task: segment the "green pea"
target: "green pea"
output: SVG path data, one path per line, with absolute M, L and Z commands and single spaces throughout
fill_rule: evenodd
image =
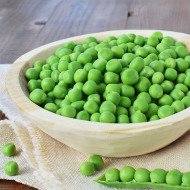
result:
M 148 109 L 146 113 L 145 114 L 148 119 L 152 117 L 153 115 L 157 115 L 158 111 L 158 107 L 155 103 L 151 103 L 148 105 Z
M 123 55 L 122 58 L 122 59 L 126 60 L 129 65 L 132 61 L 132 60 L 136 58 L 137 56 L 132 53 L 127 53 Z
M 63 45 L 63 47 L 73 50 L 75 46 L 75 43 L 72 41 L 70 41 L 66 43 Z
M 108 61 L 106 65 L 106 70 L 109 72 L 119 73 L 122 69 L 122 66 L 119 60 L 115 59 L 111 59 L 113 60 Z
M 165 43 L 161 43 L 157 45 L 156 48 L 158 51 L 160 53 L 167 49 L 168 47 Z
M 145 48 L 141 47 L 139 48 L 135 51 L 135 53 L 136 55 L 142 57 L 142 58 L 146 58 L 148 54 L 148 52 Z
M 73 89 L 68 92 L 68 96 L 71 102 L 75 102 L 81 100 L 82 98 L 82 91 L 80 89 L 76 88 L 74 89 Z
M 166 94 L 164 94 L 158 101 L 158 103 L 160 106 L 169 105 L 171 106 L 172 102 L 173 104 L 173 99 L 171 98 L 172 97 Z
M 86 63 L 91 63 L 92 59 L 92 56 L 88 53 L 82 53 L 78 56 L 77 61 L 78 62 L 83 65 L 88 64 Z
M 190 56 L 189 55 L 185 57 L 185 61 L 187 61 L 190 65 Z
M 130 106 L 129 109 L 129 114 L 130 116 L 136 112 L 136 111 L 133 106 Z
M 140 168 L 136 170 L 134 176 L 135 181 L 138 182 L 150 182 L 150 173 L 147 169 L 143 168 Z
M 38 66 L 42 67 L 44 64 L 42 61 L 37 61 L 34 63 L 34 67 Z
M 133 106 L 135 110 L 139 110 L 144 113 L 148 111 L 148 106 L 149 108 L 147 101 L 146 100 L 142 98 L 139 98 L 135 100 L 133 104 Z
M 154 61 L 158 60 L 158 56 L 154 53 L 149 54 L 146 58 L 148 58 L 152 60 L 153 61 Z
M 40 79 L 42 80 L 46 78 L 50 78 L 51 76 L 52 71 L 50 70 L 44 70 L 40 72 Z
M 161 97 L 163 94 L 163 90 L 162 86 L 161 86 L 158 84 L 154 84 L 150 86 L 149 90 L 149 94 L 150 94 L 152 98 L 157 99 L 161 98 Z
M 108 92 L 106 96 L 106 101 L 110 101 L 114 103 L 116 105 L 118 105 L 120 102 L 120 96 L 117 92 L 111 91 L 112 92 Z
M 67 90 L 64 86 L 60 85 L 59 85 L 55 86 L 55 88 L 53 90 L 53 95 L 57 98 L 64 98 L 67 94 Z
M 73 118 L 76 116 L 76 109 L 70 105 L 66 105 L 62 107 L 61 110 L 61 115 L 66 117 Z
M 135 112 L 133 111 L 134 112 L 131 116 L 130 121 L 131 119 L 131 123 L 136 123 L 147 122 L 146 116 L 139 110 Z
M 190 96 L 186 96 L 180 101 L 184 103 L 185 107 L 186 108 L 190 107 Z
M 187 62 L 183 59 L 182 58 L 178 58 L 177 60 L 176 58 L 176 64 L 177 62 L 176 66 L 176 70 L 180 73 L 182 73 L 186 71 L 187 68 L 188 70 L 189 66 L 188 62 Z
M 44 110 L 45 109 L 54 113 L 56 113 L 57 109 L 58 111 L 58 106 L 56 104 L 52 103 L 48 103 L 44 106 Z
M 70 70 L 74 72 L 75 73 L 78 69 L 82 69 L 82 68 L 81 64 L 76 61 L 72 61 L 74 62 L 69 63 L 68 68 L 68 70 Z
M 92 94 L 90 95 L 89 95 L 87 100 L 92 100 L 95 101 L 99 106 L 101 103 L 101 98 L 99 94 Z
M 135 85 L 135 89 L 139 92 L 147 92 L 149 89 L 151 85 L 151 83 L 148 78 L 144 77 L 140 76 L 142 77 L 139 77 L 139 79 L 137 83 Z
M 90 120 L 90 116 L 88 112 L 84 110 L 79 112 L 78 112 L 76 116 L 76 119 L 89 121 Z
M 105 90 L 106 86 L 106 84 L 104 83 L 99 83 L 97 87 L 97 90 L 98 94 L 102 95 Z
M 188 87 L 190 88 L 190 75 L 187 75 L 184 80 L 184 84 Z
M 130 40 L 128 36 L 124 34 L 120 36 L 119 36 L 117 40 L 117 44 L 120 45 L 121 44 L 130 42 Z
M 171 82 L 172 81 L 164 80 L 161 84 L 161 86 L 163 90 L 163 92 L 168 94 L 169 93 L 173 90 L 173 86 Z
M 37 80 L 39 76 L 39 74 L 37 70 L 33 68 L 29 68 L 26 72 L 25 75 L 28 80 L 35 79 Z
M 89 176 L 93 174 L 95 170 L 95 167 L 93 163 L 89 162 L 83 162 L 80 167 L 80 172 L 84 175 Z
M 169 58 L 165 60 L 164 65 L 165 70 L 167 68 L 171 68 L 175 69 L 176 65 L 176 63 L 175 59 L 171 58 Z
M 169 185 L 181 185 L 182 179 L 182 175 L 180 171 L 176 169 L 172 169 L 174 170 L 169 171 L 166 176 L 166 183 Z
M 122 47 L 118 46 L 115 46 L 111 48 L 111 50 L 113 53 L 113 58 L 121 58 L 124 54 L 125 53 Z
M 58 109 L 56 112 L 56 114 L 61 115 L 61 109 Z
M 16 148 L 14 144 L 12 143 L 7 143 L 9 144 L 5 144 L 2 149 L 2 152 L 4 155 L 9 157 L 14 155 L 16 152 Z
M 160 72 L 155 72 L 152 77 L 152 83 L 154 84 L 158 84 L 162 83 L 164 79 L 164 75 Z
M 131 33 L 127 35 L 130 40 L 130 42 L 133 42 L 136 36 L 135 34 Z
M 51 66 L 46 64 L 42 66 L 42 71 L 45 70 L 51 70 Z
M 59 59 L 59 63 L 63 62 L 64 61 L 70 63 L 71 59 L 70 58 L 71 53 L 70 55 L 66 55 L 62 56 L 60 60 Z
M 189 52 L 185 47 L 181 46 L 177 46 L 175 49 L 175 51 L 178 57 L 180 58 L 184 58 L 189 55 Z
M 131 69 L 135 69 L 138 73 L 143 69 L 144 65 L 144 61 L 141 57 L 137 57 L 134 59 L 133 60 L 130 64 L 129 67 Z
M 130 123 L 129 118 L 127 115 L 123 114 L 122 114 L 118 116 L 117 119 L 117 123 Z
M 137 99 L 141 98 L 142 99 L 146 100 L 149 105 L 151 102 L 151 96 L 146 92 L 142 92 L 138 94 Z
M 92 100 L 88 100 L 84 105 L 84 110 L 90 113 L 91 114 L 98 112 L 99 108 L 98 104 L 94 101 Z
M 177 46 L 184 46 L 185 48 L 185 46 L 182 42 L 178 41 L 180 42 L 175 42 L 174 45 Z
M 86 70 L 82 69 L 78 69 L 75 73 L 74 76 L 74 80 L 76 83 L 81 82 L 82 83 L 86 81 L 87 80 L 87 76 L 88 74 Z
M 104 77 L 104 83 L 109 84 L 115 84 L 119 83 L 119 75 L 115 73 L 111 72 L 105 72 Z
M 144 42 L 144 37 L 140 35 L 136 35 L 135 40 L 134 38 L 134 43 L 137 45 L 143 46 Z
M 172 68 L 167 68 L 165 71 L 164 75 L 165 79 L 167 79 L 171 81 L 173 81 L 177 78 L 177 74 L 178 74 L 176 70 Z
M 153 74 L 155 73 L 153 69 L 151 67 L 147 66 L 145 66 L 140 73 L 140 77 L 141 76 L 151 79 L 149 78 L 152 78 Z
M 157 169 L 153 170 L 150 174 L 150 176 L 151 182 L 156 183 L 165 183 L 166 181 L 166 176 L 167 172 L 165 170 L 161 169 Z
M 134 168 L 129 166 L 127 166 L 123 167 L 120 171 L 120 178 L 122 182 L 129 182 L 133 180 L 134 178 L 135 173 L 135 169 Z
M 154 115 L 150 117 L 149 122 L 151 121 L 155 121 L 160 119 L 159 118 L 158 115 Z
M 99 109 L 99 112 L 102 113 L 107 111 L 112 113 L 115 114 L 116 110 L 116 108 L 115 104 L 110 101 L 104 101 L 101 105 Z
M 52 99 L 48 97 L 47 97 L 45 102 L 44 105 L 46 105 L 48 103 L 54 103 L 53 99 Z
M 127 68 L 128 66 L 128 64 L 126 60 L 122 59 L 118 59 L 122 66 L 122 68 Z
M 183 84 L 186 77 L 187 76 L 183 73 L 181 73 L 177 76 L 176 81 L 176 83 L 182 83 Z
M 135 44 L 130 42 L 125 45 L 127 45 L 127 49 L 128 53 L 131 53 L 133 48 L 135 47 Z
M 57 70 L 56 70 L 51 73 L 51 77 L 55 83 L 58 83 L 59 82 L 59 78 L 60 72 Z M 44 78 L 43 80 L 45 80 Z
M 112 169 L 107 170 L 105 174 L 106 181 L 110 182 L 115 181 L 120 181 L 120 171 L 119 170 L 115 168 L 110 168 Z
M 163 73 L 164 71 L 164 65 L 159 61 L 154 61 L 152 62 L 151 62 L 149 66 L 156 72 L 160 72 Z
M 77 112 L 82 111 L 80 110 L 84 110 L 83 109 L 85 103 L 86 102 L 82 100 L 71 103 L 70 101 L 70 99 L 67 105 L 70 105 L 76 109 Z M 65 102 L 65 106 L 66 104 L 68 102 Z M 68 99 L 64 99 L 67 100 L 68 100 Z M 62 107 L 64 106 L 59 106 Z M 70 102 L 70 104 L 69 103 Z
M 131 98 L 135 95 L 135 90 L 133 86 L 126 85 L 122 85 L 121 88 L 121 95 L 124 96 Z
M 92 63 L 89 63 L 85 64 L 86 65 L 82 68 L 87 72 L 91 71 L 90 70 L 94 69 L 93 64 Z
M 62 101 L 62 99 L 55 99 L 54 102 L 58 107 L 59 108 Z M 51 103 L 51 102 L 50 101 L 50 103 Z
M 97 89 L 97 85 L 93 80 L 89 80 L 86 82 L 85 83 L 83 86 L 83 87 L 82 91 L 87 95 L 93 94 Z
M 88 37 L 85 39 L 85 44 L 88 44 L 92 42 L 96 42 L 97 44 L 97 39 L 94 37 L 90 37 L 92 36 Z
M 85 50 L 85 53 L 89 53 L 92 57 L 92 61 L 93 60 L 97 58 L 97 52 L 94 47 L 90 47 L 92 48 L 87 48 L 89 49 Z
M 161 119 L 169 116 L 174 114 L 175 113 L 174 108 L 168 105 L 165 105 L 161 107 L 158 109 L 158 115 L 160 119 L 161 117 Z
M 103 167 L 104 163 L 103 159 L 99 156 L 97 155 L 94 155 L 90 156 L 88 161 L 94 164 L 95 168 L 95 170 L 99 170 Z
M 70 70 L 68 70 L 64 72 L 63 75 L 63 79 L 66 84 L 74 84 L 74 72 Z M 79 80 L 78 82 L 80 82 Z
M 172 37 L 168 37 L 168 36 L 164 38 L 163 38 L 161 42 L 164 43 L 169 46 L 173 46 L 175 41 L 174 40 Z
M 186 187 L 190 187 L 190 172 L 187 172 L 183 174 L 182 179 L 182 185 Z
M 59 58 L 56 56 L 53 55 L 49 57 L 46 59 L 46 64 L 50 65 L 51 66 L 55 63 L 59 63 Z
M 157 50 L 153 47 L 149 46 L 144 47 L 146 46 L 143 47 L 147 50 L 148 54 L 146 55 L 153 53 L 157 54 Z
M 49 92 L 53 90 L 55 86 L 55 83 L 53 79 L 51 78 L 46 78 L 42 80 L 41 84 L 42 88 L 45 92 Z
M 130 69 L 132 68 L 125 70 L 121 76 L 121 79 L 124 84 L 128 85 L 132 85 L 136 83 L 139 79 L 139 77 L 138 72 L 134 69 Z
M 93 47 L 94 47 L 98 44 L 96 42 L 92 42 L 88 44 L 90 48 Z M 89 48 L 88 47 L 88 49 L 89 49 Z
M 154 36 L 158 38 L 158 40 L 162 40 L 163 38 L 163 34 L 159 31 L 157 31 L 153 33 L 152 36 Z
M 102 114 L 98 113 L 93 113 L 90 118 L 90 121 L 96 122 L 100 122 L 100 115 Z
M 186 85 L 182 84 L 176 84 L 175 87 L 175 89 L 180 89 L 183 93 L 187 93 L 188 91 L 188 89 Z
M 60 49 L 56 55 L 57 55 L 57 57 L 61 58 L 66 55 L 70 55 L 72 52 L 72 50 L 65 48 L 61 49 Z
M 70 59 L 70 61 L 71 61 L 74 62 L 72 61 L 77 61 L 78 56 L 82 53 L 78 52 L 77 53 L 73 53 L 69 55 Z M 62 56 L 62 58 L 63 58 L 63 57 Z
M 58 81 L 60 82 L 56 85 L 59 85 L 64 86 L 67 90 L 68 86 L 62 79 L 61 81 Z
M 131 102 L 130 98 L 123 96 L 121 96 L 120 99 L 119 106 L 126 107 L 124 108 L 129 108 L 131 106 Z
M 30 100 L 37 104 L 39 104 L 39 105 L 44 103 L 46 100 L 47 96 L 43 90 L 39 89 L 36 89 L 32 91 L 29 96 Z
M 88 80 L 92 80 L 93 81 L 97 83 L 95 84 L 99 84 L 102 77 L 102 76 L 101 72 L 97 69 L 93 69 L 89 71 L 88 76 Z
M 51 98 L 53 100 L 57 99 L 56 98 L 53 93 L 53 91 L 52 91 L 48 93 L 47 92 L 47 97 Z
M 114 114 L 112 112 L 108 111 L 103 111 L 105 112 L 101 113 L 99 120 L 100 118 L 100 122 L 107 123 L 115 123 L 116 119 Z
M 118 117 L 120 115 L 124 115 L 122 114 L 127 115 L 128 115 L 128 112 L 126 108 L 119 106 L 117 106 L 116 109 L 115 116 Z
M 118 39 L 114 36 L 108 36 L 107 39 L 108 44 L 109 43 L 113 40 L 117 40 Z
M 172 107 L 174 108 L 175 113 L 179 112 L 185 109 L 185 106 L 183 102 L 179 100 L 177 100 L 173 102 L 171 106 Z
M 106 48 L 103 48 L 99 50 L 98 53 L 98 58 L 101 58 L 106 60 L 107 61 L 111 60 L 113 57 L 113 53 L 110 49 Z
M 174 100 L 182 100 L 183 98 L 184 96 L 185 98 L 185 94 L 179 89 L 175 89 L 171 91 L 173 92 L 170 93 L 170 95 Z
M 85 49 L 82 45 L 79 45 L 75 46 L 75 47 L 73 51 L 75 53 L 79 52 L 82 53 L 86 50 Z
M 28 88 L 30 92 L 31 92 L 36 89 L 41 89 L 41 83 L 37 80 L 32 79 L 32 81 L 31 79 L 28 83 Z
M 42 70 L 42 67 L 38 66 L 35 66 L 34 69 L 38 72 L 38 76 Z
M 113 40 L 108 44 L 112 47 L 119 45 L 117 44 L 117 40 Z
M 102 73 L 105 72 L 106 68 L 107 61 L 104 59 L 101 58 L 94 61 L 96 62 L 93 63 L 93 67 L 96 69 L 100 70 Z
M 110 92 L 114 91 L 118 93 L 119 95 L 120 93 L 120 88 L 118 84 L 109 84 L 105 87 L 107 88 L 105 89 L 107 94 Z
M 54 63 L 51 67 L 52 72 L 53 71 L 58 70 L 58 67 L 59 63 Z
M 88 44 L 83 44 L 83 46 L 85 49 L 86 51 L 89 47 L 90 48 Z
M 9 176 L 13 176 L 17 175 L 17 174 L 19 171 L 19 167 L 17 163 L 13 161 L 10 161 L 6 163 L 4 167 L 4 169 L 5 173 Z

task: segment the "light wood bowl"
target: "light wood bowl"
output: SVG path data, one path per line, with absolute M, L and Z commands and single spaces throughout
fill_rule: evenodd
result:
M 6 79 L 6 87 L 9 97 L 22 113 L 43 131 L 59 141 L 75 149 L 84 153 L 93 154 L 109 157 L 127 157 L 145 154 L 162 148 L 174 141 L 184 134 L 190 127 L 190 108 L 166 118 L 152 122 L 128 124 L 119 124 L 99 123 L 95 122 L 78 120 L 65 117 L 49 112 L 30 101 L 29 96 L 29 92 L 27 88 L 27 81 L 25 77 L 25 73 L 28 68 L 33 67 L 35 61 L 40 60 L 45 61 L 47 57 L 53 55 L 56 49 L 60 47 L 65 43 L 69 41 L 84 43 L 85 38 L 89 36 L 93 36 L 100 40 L 105 40 L 107 36 L 111 36 L 112 35 L 117 37 L 122 34 L 133 33 L 148 37 L 155 31 L 152 30 L 120 30 L 116 31 L 113 31 L 91 34 L 74 37 L 58 41 L 42 46 L 23 55 L 15 61 L 8 72 Z M 162 31 L 164 36 L 172 36 L 177 41 L 182 41 L 190 52 L 190 35 L 174 32 Z

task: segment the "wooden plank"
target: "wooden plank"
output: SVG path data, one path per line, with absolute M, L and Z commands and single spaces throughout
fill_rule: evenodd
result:
M 0 48 L 0 64 L 5 63 L 12 63 L 16 59 L 23 54 L 27 52 L 27 48 L 29 43 L 35 40 L 36 36 L 39 32 L 45 25 L 35 25 L 35 22 L 43 20 L 48 21 L 53 12 L 55 8 L 60 2 L 62 0 L 40 0 L 36 1 L 22 0 L 12 0 L 8 1 L 4 0 L 0 2 L 0 43 L 1 41 Z
M 0 180 L 0 189 L 3 190 L 37 190 L 36 188 L 30 187 L 26 185 L 24 185 L 20 183 L 16 182 L 12 180 Z

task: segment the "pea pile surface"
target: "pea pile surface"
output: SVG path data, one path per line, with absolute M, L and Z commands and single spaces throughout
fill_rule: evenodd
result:
M 158 31 L 153 33 L 149 38 L 133 34 L 122 34 L 117 38 L 114 36 L 108 36 L 106 41 L 99 41 L 93 37 L 86 37 L 85 44 L 75 43 L 71 41 L 66 43 L 55 51 L 55 55 L 50 56 L 46 59 L 45 64 L 41 61 L 36 61 L 33 68 L 28 69 L 25 74 L 28 81 L 28 88 L 30 92 L 30 100 L 47 110 L 60 115 L 81 120 L 109 123 L 138 123 L 157 120 L 167 117 L 183 110 L 190 106 L 190 94 L 189 90 L 190 84 L 190 58 L 189 53 L 185 46 L 182 42 L 176 42 L 171 36 L 163 37 L 162 33 Z
M 140 168 L 136 170 L 132 167 L 128 166 L 124 166 L 120 171 L 118 169 L 114 168 L 108 169 L 105 174 L 104 174 L 94 181 L 106 186 L 114 187 L 127 188 L 137 188 L 141 189 L 145 188 L 164 189 L 190 189 L 190 172 L 187 172 L 183 174 L 178 170 L 174 169 L 168 172 L 162 169 L 156 169 L 151 172 L 148 170 L 144 168 Z

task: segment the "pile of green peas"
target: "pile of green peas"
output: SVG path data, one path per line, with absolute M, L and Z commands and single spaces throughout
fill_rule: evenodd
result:
M 151 172 L 148 170 L 144 168 L 140 168 L 136 170 L 133 167 L 129 166 L 125 166 L 119 171 L 118 169 L 114 168 L 108 169 L 105 174 L 96 180 L 93 181 L 99 182 L 102 184 L 110 186 L 114 186 L 114 182 L 125 182 L 123 183 L 116 183 L 116 187 L 124 187 L 133 188 L 137 187 L 140 188 L 153 187 L 157 189 L 186 189 L 190 189 L 190 178 L 190 172 L 189 172 L 182 174 L 179 170 L 175 169 L 172 170 L 168 172 L 162 169 L 156 169 Z M 105 183 L 100 182 L 105 180 Z
M 10 161 L 6 163 L 4 167 L 4 169 L 5 173 L 9 176 L 14 176 L 18 173 L 19 169 L 19 168 L 18 164 L 14 161 Z M 13 156 L 16 152 L 16 146 L 12 143 L 7 143 L 9 144 L 5 144 L 2 149 L 2 153 L 6 156 L 9 157 Z
M 55 51 L 55 55 L 48 57 L 45 62 L 37 61 L 34 63 L 34 67 L 27 70 L 25 75 L 28 80 L 28 88 L 30 92 L 30 99 L 35 103 L 54 113 L 67 117 L 90 121 L 108 123 L 138 123 L 157 120 L 167 117 L 183 110 L 190 106 L 190 59 L 189 52 L 182 42 L 177 42 L 170 36 L 163 37 L 162 33 L 158 31 L 152 34 L 149 38 L 133 34 L 123 34 L 118 37 L 112 36 L 108 36 L 106 41 L 98 40 L 93 37 L 87 37 L 84 44 L 69 41 Z

